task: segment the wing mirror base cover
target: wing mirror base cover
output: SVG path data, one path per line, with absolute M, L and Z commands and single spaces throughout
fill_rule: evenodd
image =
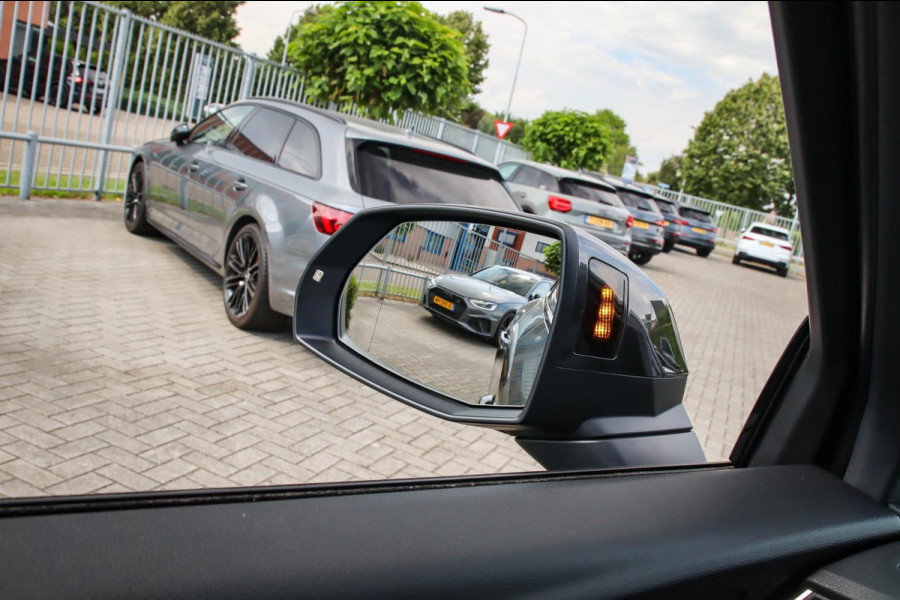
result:
M 484 426 L 531 439 L 578 440 L 692 431 L 690 421 L 681 404 L 687 377 L 686 369 L 664 369 L 648 349 L 652 336 L 640 322 L 647 322 L 647 315 L 628 314 L 628 330 L 642 337 L 624 345 L 615 360 L 577 355 L 574 351 L 588 291 L 589 261 L 598 257 L 629 277 L 629 290 L 668 306 L 661 291 L 639 269 L 613 249 L 578 228 L 528 215 L 465 207 L 438 205 L 411 205 L 372 208 L 356 214 L 314 255 L 299 283 L 295 299 L 294 336 L 299 343 L 340 370 L 379 391 L 420 410 L 447 420 Z M 405 222 L 447 220 L 516 228 L 560 239 L 562 246 L 562 272 L 557 310 L 532 395 L 524 407 L 467 405 L 416 383 L 355 352 L 340 341 L 339 318 L 345 284 L 356 264 L 393 228 Z M 673 333 L 668 340 L 681 347 L 673 321 L 662 328 Z M 703 457 L 698 443 L 689 455 Z M 639 302 L 633 303 L 636 308 L 647 308 Z
M 190 125 L 186 123 L 181 123 L 171 130 L 170 140 L 178 145 L 182 145 L 190 135 L 192 129 Z

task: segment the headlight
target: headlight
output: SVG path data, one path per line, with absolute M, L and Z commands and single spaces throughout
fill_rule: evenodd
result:
M 492 311 L 496 309 L 497 305 L 496 303 L 473 299 L 469 302 L 475 307 L 487 311 Z

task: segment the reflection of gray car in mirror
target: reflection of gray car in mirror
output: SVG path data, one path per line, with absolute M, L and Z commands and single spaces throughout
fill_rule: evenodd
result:
M 450 321 L 471 332 L 483 337 L 494 339 L 511 323 L 517 310 L 529 301 L 545 296 L 551 288 L 553 281 L 532 273 L 509 267 L 496 265 L 465 275 L 443 275 L 430 280 L 419 304 L 437 317 Z

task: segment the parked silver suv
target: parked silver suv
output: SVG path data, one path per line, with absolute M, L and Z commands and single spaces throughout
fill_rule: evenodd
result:
M 582 227 L 620 252 L 627 255 L 631 245 L 633 219 L 617 195 L 614 187 L 606 183 L 573 171 L 534 162 L 517 160 L 505 162 L 499 165 L 500 172 L 524 212 Z
M 125 225 L 131 233 L 146 234 L 159 230 L 223 276 L 223 294 L 226 313 L 235 326 L 247 329 L 266 328 L 280 321 L 275 313 L 292 314 L 295 291 L 310 258 L 333 233 L 358 211 L 381 204 L 438 203 L 473 205 L 511 211 L 519 210 L 493 165 L 457 148 L 397 128 L 288 101 L 269 99 L 252 99 L 227 106 L 194 126 L 177 126 L 168 140 L 151 141 L 138 150 L 132 163 L 125 200 Z

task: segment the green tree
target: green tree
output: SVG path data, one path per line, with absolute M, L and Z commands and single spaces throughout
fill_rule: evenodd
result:
M 224 44 L 234 45 L 233 39 L 241 32 L 235 20 L 235 12 L 240 5 L 244 4 L 244 0 L 191 1 L 186 0 L 171 1 L 165 12 L 159 20 L 162 24 L 178 28 L 193 34 Z
M 461 33 L 461 40 L 463 44 L 468 62 L 468 77 L 471 88 L 471 95 L 477 95 L 481 91 L 479 86 L 484 82 L 484 71 L 489 64 L 488 57 L 490 46 L 487 35 L 483 31 L 481 22 L 475 21 L 473 14 L 467 11 L 453 11 L 447 15 L 437 15 L 437 19 L 444 25 Z
M 577 110 L 566 109 L 561 111 L 547 111 L 539 118 L 530 123 L 523 142 L 524 147 L 536 161 L 549 163 L 573 170 L 583 169 L 596 171 L 600 169 L 609 153 L 611 145 L 606 129 L 603 124 L 596 116 Z
M 771 205 L 781 214 L 788 213 L 794 190 L 786 127 L 779 80 L 774 76 L 763 74 L 758 81 L 751 81 L 739 88 L 728 92 L 712 111 L 707 112 L 686 150 L 683 166 L 686 192 L 754 209 L 761 210 Z
M 412 108 L 430 114 L 452 115 L 465 105 L 470 89 L 466 57 L 459 33 L 443 25 L 417 2 L 344 2 L 301 27 L 299 34 L 288 46 L 294 64 L 306 75 L 307 94 L 309 99 L 342 104 L 354 103 L 361 112 L 375 118 L 390 118 L 397 112 Z
M 611 175 L 620 175 L 624 166 L 627 156 L 637 156 L 637 150 L 631 143 L 629 135 L 625 132 L 626 126 L 625 120 L 610 109 L 604 109 L 596 111 L 595 116 L 605 127 L 610 138 L 611 148 L 605 164 L 605 170 Z
M 680 189 L 682 181 L 682 165 L 684 158 L 681 154 L 670 156 L 662 161 L 659 171 L 650 173 L 647 178 L 648 182 L 655 184 L 661 182 L 668 184 L 673 189 Z
M 561 272 L 561 254 L 562 256 L 561 244 L 558 240 L 542 249 L 545 257 L 544 265 L 547 271 L 558 276 Z
M 290 35 L 290 40 L 293 40 L 299 33 L 303 26 L 313 22 L 317 20 L 322 13 L 333 10 L 333 5 L 327 4 L 315 4 L 306 8 L 296 23 L 293 23 Z M 284 52 L 285 34 L 281 34 L 276 37 L 272 47 L 267 54 L 267 58 L 272 61 L 280 63 Z M 288 63 L 291 59 L 288 55 Z
M 138 16 L 159 21 L 166 12 L 172 2 L 167 1 L 139 0 L 108 0 L 104 3 L 120 9 L 126 9 Z

